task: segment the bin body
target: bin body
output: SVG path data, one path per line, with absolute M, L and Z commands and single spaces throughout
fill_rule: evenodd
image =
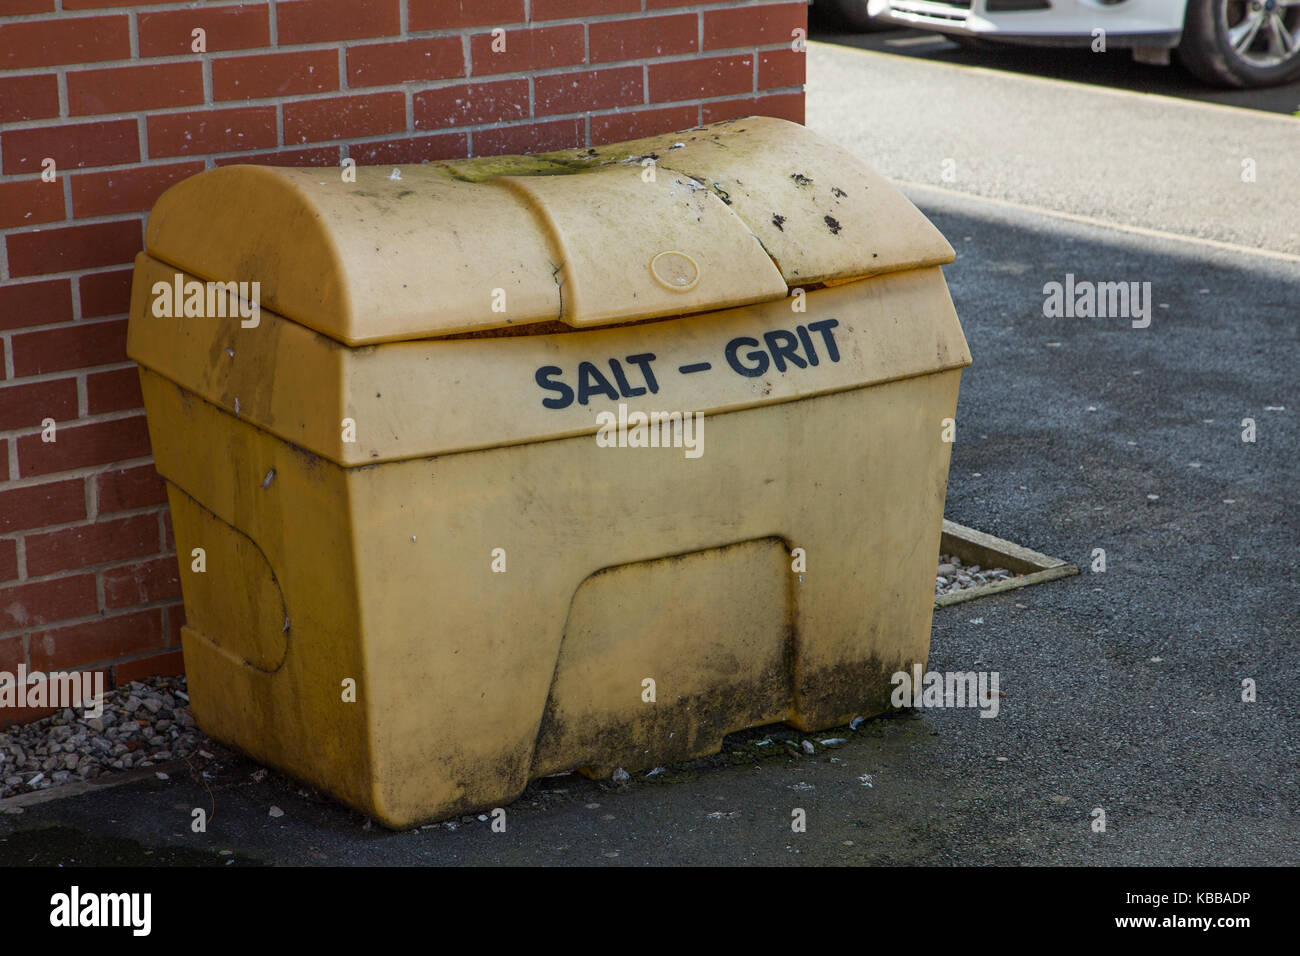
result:
M 926 662 L 949 452 L 944 420 L 954 417 L 961 369 L 971 361 L 939 268 L 952 251 L 916 210 L 881 180 L 798 126 L 753 118 L 655 140 L 541 157 L 493 159 L 370 174 L 345 184 L 332 169 L 203 173 L 159 199 L 136 271 L 128 351 L 138 361 L 156 463 L 168 486 L 187 613 L 182 640 L 194 714 L 202 730 L 396 828 L 509 803 L 537 776 L 576 769 L 600 776 L 715 753 L 727 732 L 778 721 L 814 731 L 888 709 L 892 674 Z M 260 314 L 253 320 L 157 314 L 158 289 L 179 282 L 261 280 Z M 609 422 L 640 412 L 703 413 L 697 457 L 684 447 L 611 447 Z M 230 213 L 227 227 L 211 209 L 236 189 L 280 221 Z M 503 197 L 452 204 L 479 214 L 459 223 L 442 193 Z M 410 233 L 398 225 L 404 188 L 417 211 Z M 776 239 L 751 224 L 769 210 L 780 222 Z M 457 234 L 429 253 L 422 230 Z M 313 198 L 306 177 L 317 177 L 330 199 Z M 390 239 L 358 236 L 374 219 Z M 782 189 L 805 203 L 783 214 Z

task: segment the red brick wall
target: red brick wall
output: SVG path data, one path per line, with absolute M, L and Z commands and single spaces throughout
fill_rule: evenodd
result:
M 296 0 L 191 4 L 159 0 L 0 0 L 0 671 L 105 667 L 116 681 L 179 670 L 180 588 L 163 489 L 152 466 L 136 373 L 124 350 L 131 259 L 142 245 L 144 215 L 166 186 L 206 168 L 239 161 L 295 165 L 384 164 L 595 145 L 758 112 L 803 121 L 803 53 L 792 50 L 792 32 L 806 26 L 806 5 L 798 0 Z M 206 31 L 206 53 L 191 52 L 193 29 Z M 492 28 L 505 29 L 506 52 L 493 52 Z M 45 419 L 56 422 L 55 442 L 41 440 Z M 56 164 L 53 183 L 40 178 L 46 157 Z

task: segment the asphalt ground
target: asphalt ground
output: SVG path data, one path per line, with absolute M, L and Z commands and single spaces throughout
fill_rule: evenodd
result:
M 1094 52 L 1087 47 L 1054 47 L 995 44 L 986 49 L 965 48 L 940 33 L 900 26 L 873 32 L 855 33 L 838 29 L 814 15 L 810 21 L 810 37 L 821 42 L 937 63 L 947 63 L 966 68 L 1000 71 L 1019 76 L 1057 79 L 1085 85 L 1178 98 L 1287 115 L 1300 114 L 1300 80 L 1261 89 L 1235 89 L 1204 84 L 1179 66 L 1175 57 L 1169 66 L 1136 63 L 1127 49 L 1114 47 L 1105 52 Z
M 538 782 L 508 810 L 508 831 L 493 834 L 488 821 L 393 834 L 271 772 L 254 780 L 255 765 L 219 750 L 209 778 L 184 773 L 27 807 L 22 814 L 0 816 L 0 863 L 675 865 L 822 864 L 1295 865 L 1300 859 L 1300 784 L 1297 500 L 1300 261 L 1132 229 L 1179 229 L 1137 216 L 1139 188 L 1100 197 L 1138 220 L 1115 228 L 1075 221 L 1069 182 L 1058 182 L 1057 206 L 1037 210 L 967 195 L 947 184 L 906 190 L 956 247 L 958 258 L 945 272 L 976 363 L 963 376 L 946 516 L 1080 565 L 1081 575 L 935 611 L 930 669 L 998 671 L 1004 697 L 993 720 L 972 709 L 932 709 L 870 722 L 844 735 L 848 743 L 807 756 L 752 746 L 762 735 L 742 735 L 717 759 L 615 787 L 571 776 Z M 1043 287 L 1069 273 L 1081 280 L 1150 282 L 1152 322 L 1138 330 L 1125 318 L 1046 318 Z M 833 71 L 844 102 L 852 96 L 854 72 L 815 46 L 810 69 L 809 124 L 854 145 L 863 158 L 912 183 L 922 176 L 878 162 L 896 145 L 892 130 L 823 126 Z M 1055 102 L 1034 79 L 1011 87 L 1048 123 Z M 1284 229 L 1263 213 L 1254 222 L 1275 246 Z M 196 806 L 210 813 L 206 834 L 189 830 Z M 977 125 L 950 133 L 955 144 L 982 135 Z M 807 812 L 807 832 L 790 830 L 795 808 Z M 1245 417 L 1256 421 L 1256 441 L 1241 441 Z M 1106 550 L 1106 572 L 1090 570 L 1097 548 Z M 1013 141 L 1007 148 L 1038 149 L 1036 138 Z M 1256 684 L 1256 701 L 1241 699 L 1247 678 Z M 1194 155 L 1199 142 L 1181 137 L 1181 150 Z M 864 112 L 881 98 L 862 96 Z
M 889 55 L 831 44 L 813 43 L 808 60 L 806 124 L 842 144 L 890 179 L 923 184 L 1127 226 L 1164 231 L 1300 256 L 1300 120 L 1263 111 L 1236 108 L 1091 84 L 1045 79 L 1035 75 Z

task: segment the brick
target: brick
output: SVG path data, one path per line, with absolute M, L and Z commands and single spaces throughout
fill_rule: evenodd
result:
M 341 148 L 336 146 L 291 150 L 283 150 L 271 153 L 255 154 L 242 154 L 237 156 L 217 158 L 214 164 L 221 166 L 236 164 L 251 164 L 298 167 L 305 166 L 330 166 L 339 165 L 341 157 Z
M 692 104 L 671 107 L 601 115 L 591 117 L 591 141 L 593 146 L 656 135 L 692 127 L 698 124 L 699 106 Z
M 137 122 L 133 118 L 113 121 L 6 131 L 0 134 L 0 147 L 4 155 L 3 173 L 8 174 L 41 173 L 43 159 L 49 157 L 55 160 L 58 172 L 68 168 L 81 168 L 137 162 L 140 158 Z
M 395 91 L 367 95 L 319 98 L 308 101 L 283 104 L 285 145 L 301 143 L 327 141 L 345 137 L 362 137 L 406 130 L 405 94 Z
M 419 136 L 387 140 L 382 142 L 353 144 L 349 146 L 349 156 L 357 161 L 357 165 L 395 164 L 418 164 L 423 162 L 467 157 L 468 151 L 468 137 L 462 133 L 449 133 L 437 135 Z
M 4 15 L 14 15 L 49 12 L 54 12 L 54 0 L 6 0 L 4 7 Z
M 158 513 L 163 533 L 163 551 L 175 551 L 176 546 L 175 544 L 174 531 L 169 510 L 164 510 Z
M 675 8 L 689 6 L 702 6 L 710 4 L 720 5 L 732 2 L 732 0 L 647 0 L 646 5 L 647 10 Z
M 168 599 L 179 600 L 181 595 L 177 557 L 173 554 L 147 561 L 101 571 L 103 581 L 105 608 L 110 609 L 134 606 Z
M 0 69 L 9 70 L 55 65 L 110 61 L 129 58 L 130 54 L 129 21 L 127 16 L 46 19 L 0 25 Z
M 52 708 L 12 707 L 0 711 L 0 730 L 10 727 L 21 726 L 44 718 L 56 713 L 60 709 Z
M 528 118 L 530 109 L 528 81 L 523 79 L 467 84 L 417 92 L 413 98 L 414 125 L 416 129 L 434 129 L 491 123 L 498 124 Z
M 269 12 L 264 5 L 240 5 L 142 13 L 138 15 L 139 51 L 142 57 L 191 54 L 194 40 L 191 32 L 198 27 L 205 31 L 205 46 L 208 53 L 266 47 L 270 45 Z
M 143 6 L 151 4 L 174 3 L 176 0 L 63 0 L 63 10 L 78 10 L 112 8 L 132 6 Z
M 761 52 L 759 56 L 758 71 L 758 89 L 763 90 L 794 86 L 803 86 L 805 79 L 807 57 L 806 53 L 785 49 L 785 50 Z
M 113 469 L 95 476 L 96 497 L 98 504 L 98 513 L 102 515 L 166 503 L 167 497 L 164 483 L 152 463 L 123 469 Z
M 0 491 L 0 533 L 4 533 L 85 519 L 85 481 L 80 478 Z
M 698 49 L 698 19 L 695 13 L 653 17 L 633 18 L 592 23 L 589 28 L 590 59 L 593 63 L 691 53 Z
M 465 72 L 465 60 L 460 37 L 451 36 L 414 39 L 402 42 L 353 45 L 347 49 L 347 73 L 350 86 L 355 87 L 398 84 L 410 81 L 428 81 L 463 76 Z
M 278 46 L 307 43 L 318 43 L 400 35 L 400 0 L 280 0 L 276 7 Z
M 212 63 L 213 98 L 218 101 L 317 93 L 338 90 L 338 56 L 336 50 L 321 50 L 266 54 L 218 59 Z
M 9 468 L 8 439 L 0 439 L 0 482 L 6 482 L 10 479 Z
M 16 438 L 18 448 L 19 477 L 27 477 L 95 465 L 102 465 L 148 456 L 150 452 L 149 438 L 144 415 L 104 422 L 59 428 L 56 443 L 43 443 L 38 434 Z
M 753 55 L 737 55 L 733 56 L 693 59 L 649 66 L 650 101 L 662 103 L 677 100 L 723 96 L 753 92 Z
M 0 284 L 0 330 L 6 329 L 37 326 L 73 320 L 71 284 L 69 278 L 34 282 L 16 283 L 7 282 Z
M 75 570 L 115 561 L 149 556 L 159 552 L 159 540 L 157 520 L 154 514 L 144 514 L 40 534 L 26 535 L 28 577 L 39 577 L 62 571 Z
M 498 52 L 492 52 L 493 37 L 488 33 L 475 34 L 471 39 L 472 74 L 476 76 L 543 69 L 581 63 L 585 57 L 583 29 L 581 25 L 575 24 L 532 29 L 520 28 L 508 30 L 505 35 L 505 50 Z
M 183 603 L 164 606 L 163 610 L 165 616 L 164 625 L 168 646 L 181 647 L 181 629 L 187 619 Z
M 801 0 L 789 3 L 754 5 L 720 10 L 704 11 L 703 16 L 703 29 L 704 49 L 721 49 L 793 42 L 792 31 L 797 28 L 807 29 L 807 4 Z
M 57 77 L 52 74 L 0 77 L 0 123 L 18 122 L 57 116 L 59 112 Z
M 78 405 L 76 379 L 65 378 L 56 380 L 33 383 L 12 384 L 0 387 L 0 430 L 10 430 L 39 427 L 45 418 L 51 418 L 58 422 L 74 421 L 78 415 Z
M 500 127 L 475 132 L 473 141 L 474 155 L 483 156 L 546 151 L 577 147 L 585 143 L 585 122 L 580 118 Z
M 14 369 L 17 376 L 28 376 L 68 370 L 77 370 L 98 365 L 125 362 L 127 358 L 125 349 L 127 321 L 123 319 L 94 322 L 83 322 L 68 326 L 16 334 L 12 340 Z
M 90 415 L 119 411 L 139 409 L 143 407 L 143 402 L 139 379 L 139 373 L 136 367 L 121 369 L 87 375 L 87 389 L 88 411 Z
M 80 218 L 151 210 L 158 197 L 172 185 L 205 169 L 203 161 L 156 166 L 147 166 L 104 172 L 79 174 L 72 177 L 71 185 L 74 216 Z
M 702 104 L 703 123 L 708 123 L 752 115 L 771 116 L 802 124 L 804 120 L 804 109 L 805 101 L 802 93 L 787 93 L 708 103 Z
M 131 261 L 143 247 L 142 222 L 135 218 L 114 222 L 69 226 L 26 233 L 9 234 L 6 238 L 10 275 L 14 277 L 31 276 L 122 264 Z
M 148 150 L 150 157 L 165 157 L 269 148 L 277 145 L 276 110 L 274 105 L 148 116 L 146 124 Z
M 171 108 L 204 103 L 203 72 L 201 63 L 195 62 L 123 66 L 106 69 L 69 72 L 67 77 L 69 110 L 72 115 L 85 115 Z
M 162 649 L 166 647 L 161 608 L 152 608 L 34 633 L 29 636 L 30 669 L 43 671 L 75 669 L 98 662 Z
M 22 635 L 0 639 L 0 670 L 6 671 L 11 674 L 15 673 L 19 665 L 24 663 L 27 659 Z M 7 712 L 7 711 L 0 711 L 0 718 Z M 0 722 L 0 729 L 3 729 L 4 724 Z
M 0 539 L 0 582 L 15 580 L 18 576 L 17 543 L 15 539 Z M 4 667 L 4 654 L 3 645 L 0 645 L 0 669 L 9 669 Z
M 607 14 L 641 12 L 641 0 L 532 0 L 530 14 L 533 21 L 573 18 Z
M 12 585 L 0 588 L 0 631 L 20 629 L 90 615 L 98 610 L 94 574 L 85 574 L 45 581 Z
M 126 269 L 82 275 L 79 280 L 79 293 L 82 319 L 124 314 L 129 310 L 130 292 L 133 270 Z
M 525 14 L 523 0 L 409 0 L 409 29 L 413 31 L 475 27 L 502 27 L 523 22 Z
M 545 75 L 535 78 L 535 115 L 541 116 L 640 104 L 644 103 L 643 72 L 642 67 L 636 66 L 574 73 Z
M 114 686 L 120 686 L 130 682 L 153 676 L 178 676 L 185 673 L 182 651 L 169 651 L 132 661 L 115 664 L 113 668 Z
M 64 219 L 64 203 L 61 183 L 48 183 L 36 178 L 25 180 L 0 183 L 0 229 L 21 226 L 31 226 Z

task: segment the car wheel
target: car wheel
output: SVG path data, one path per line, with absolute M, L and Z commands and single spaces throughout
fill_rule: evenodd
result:
M 884 18 L 877 18 L 868 13 L 868 0 L 817 0 L 813 7 L 834 24 L 845 30 L 860 32 L 878 31 L 893 28 L 896 24 L 891 24 Z
M 1300 0 L 1189 0 L 1181 43 L 1177 49 L 1178 60 L 1194 75 L 1211 84 L 1243 88 L 1276 85 L 1300 76 Z

